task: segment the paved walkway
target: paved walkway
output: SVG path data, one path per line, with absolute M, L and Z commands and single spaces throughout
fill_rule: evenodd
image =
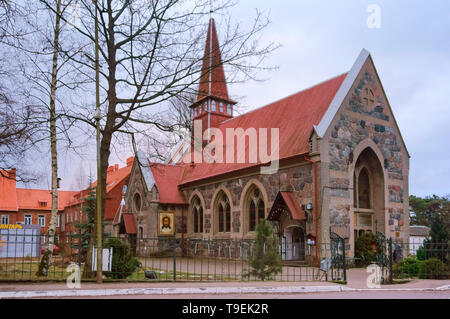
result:
M 120 283 L 104 283 L 100 285 L 93 283 L 81 283 L 81 289 L 69 289 L 65 283 L 0 283 L 0 298 L 66 297 L 88 297 L 111 296 L 156 295 L 209 295 L 228 294 L 232 295 L 251 294 L 285 294 L 337 292 L 380 291 L 392 292 L 397 291 L 450 291 L 450 280 L 421 280 L 415 279 L 407 283 L 390 285 L 382 285 L 380 289 L 367 289 L 366 281 L 369 274 L 363 269 L 349 269 L 348 274 L 348 284 L 344 285 L 328 282 L 315 282 L 307 281 L 285 282 L 274 281 L 266 282 L 176 282 Z

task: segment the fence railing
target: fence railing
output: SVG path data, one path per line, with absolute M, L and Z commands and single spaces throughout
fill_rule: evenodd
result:
M 107 279 L 115 280 L 119 279 L 130 281 L 173 280 L 196 281 L 249 281 L 261 279 L 249 274 L 250 266 L 249 259 L 252 255 L 254 242 L 250 240 L 206 240 L 151 238 L 121 237 L 123 238 L 105 237 L 103 241 L 103 248 L 113 247 L 113 253 L 111 261 L 111 269 L 103 272 Z M 2 238 L 5 242 L 5 247 L 0 247 L 0 280 L 4 281 L 37 280 L 64 280 L 71 274 L 70 270 L 74 264 L 80 267 L 81 277 L 85 279 L 89 278 L 88 273 L 92 273 L 92 246 L 88 243 L 95 243 L 95 239 L 90 239 L 78 234 L 59 236 L 55 242 L 54 250 L 47 276 L 37 276 L 40 260 L 48 239 L 40 235 L 30 234 L 14 234 L 10 231 L 2 234 Z M 314 247 L 300 247 L 296 244 L 286 243 L 279 247 L 281 271 L 267 279 L 283 281 L 306 281 L 319 280 L 323 281 L 328 279 L 328 273 L 307 262 L 315 259 L 309 254 L 315 251 Z M 104 260 L 104 265 L 109 262 Z
M 392 278 L 395 279 L 416 278 L 423 279 L 450 279 L 450 243 L 425 242 L 420 244 L 416 243 L 397 243 L 393 240 L 392 247 Z
M 104 248 L 112 248 L 111 268 L 104 272 L 107 280 L 148 281 L 252 281 L 261 279 L 249 274 L 251 267 L 249 260 L 254 250 L 254 240 L 210 240 L 151 238 L 124 237 L 118 238 L 105 236 L 103 242 Z M 83 279 L 93 279 L 92 273 L 93 239 L 79 234 L 57 236 L 47 276 L 37 276 L 40 260 L 48 239 L 38 234 L 19 233 L 12 230 L 0 230 L 0 281 L 19 281 L 64 280 L 70 275 L 74 265 L 79 267 Z M 342 245 L 333 245 L 329 243 L 319 244 L 320 263 L 324 257 L 331 262 L 330 268 L 320 269 L 315 263 L 315 247 L 310 245 L 298 245 L 298 243 L 283 243 L 279 248 L 281 271 L 268 279 L 283 281 L 307 281 L 346 280 L 346 268 L 354 264 Z M 392 250 L 390 262 L 386 263 L 391 279 L 415 278 L 444 279 L 450 278 L 450 245 L 446 243 L 427 243 L 419 245 L 392 241 Z M 109 261 L 105 260 L 102 264 L 106 265 Z M 367 263 L 378 261 L 375 259 Z

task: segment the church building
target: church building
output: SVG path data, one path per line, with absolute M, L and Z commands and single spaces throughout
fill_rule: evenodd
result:
M 173 213 L 174 232 L 171 236 L 181 241 L 250 240 L 255 237 L 255 229 L 262 218 L 272 222 L 280 239 L 284 260 L 309 260 L 317 262 L 326 256 L 325 245 L 330 243 L 330 234 L 333 233 L 345 238 L 347 255 L 353 257 L 355 239 L 366 232 L 380 232 L 399 242 L 409 242 L 409 211 L 408 194 L 409 154 L 369 52 L 363 49 L 349 71 L 282 99 L 236 117 L 233 109 L 236 103 L 229 96 L 214 20 L 210 18 L 197 100 L 191 106 L 193 123 L 201 123 L 201 135 L 200 151 L 216 138 L 228 136 L 222 151 L 230 161 L 194 161 L 197 142 L 193 136 L 190 147 L 181 149 L 166 163 L 152 163 L 138 150 L 131 172 L 125 196 L 125 208 L 115 219 L 116 233 L 136 238 L 163 238 L 158 228 L 160 213 Z M 257 142 L 271 140 L 269 150 L 277 149 L 277 169 L 270 172 L 263 170 L 269 164 L 256 155 L 257 148 L 252 147 L 252 132 L 258 133 Z M 245 144 L 243 150 L 230 148 L 241 136 L 235 132 L 243 133 Z M 277 133 L 275 140 L 261 135 L 262 129 Z M 209 154 L 218 155 L 222 149 L 216 149 Z M 230 130 L 236 134 L 230 138 L 226 133 Z

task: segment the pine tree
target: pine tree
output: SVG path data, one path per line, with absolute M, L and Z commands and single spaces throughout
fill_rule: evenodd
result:
M 437 258 L 446 263 L 448 259 L 448 251 L 450 240 L 450 233 L 445 224 L 442 217 L 440 215 L 436 215 L 432 217 L 430 233 L 430 237 L 424 241 L 424 245 L 426 252 L 427 259 L 432 258 Z
M 256 228 L 256 240 L 253 249 L 253 253 L 249 260 L 250 268 L 248 275 L 257 277 L 264 281 L 266 278 L 270 278 L 274 275 L 281 272 L 281 257 L 279 253 L 279 248 L 278 239 L 274 233 L 274 229 L 266 219 L 262 219 Z
M 83 206 L 81 210 L 86 217 L 85 221 L 81 221 L 74 225 L 78 230 L 77 238 L 81 241 L 81 245 L 76 243 L 77 248 L 81 247 L 81 254 L 85 260 L 85 264 L 83 274 L 83 278 L 92 278 L 94 274 L 93 274 L 91 269 L 92 263 L 92 251 L 94 240 L 95 240 L 94 235 L 95 215 L 96 211 L 96 195 L 95 188 L 89 186 L 88 190 L 87 195 L 83 200 Z M 92 185 L 93 176 L 89 176 L 89 185 Z

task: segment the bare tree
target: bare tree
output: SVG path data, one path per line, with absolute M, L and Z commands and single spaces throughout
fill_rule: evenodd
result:
M 17 19 L 21 18 L 22 14 L 15 2 L 8 0 L 0 0 L 0 176 L 6 178 L 10 178 L 9 174 L 4 174 L 5 170 L 23 165 L 26 161 L 26 154 L 29 149 L 33 147 L 35 140 L 35 133 L 39 123 L 35 122 L 34 117 L 36 113 L 29 98 L 30 94 L 28 89 L 17 85 L 20 81 L 17 75 L 17 71 L 11 63 L 11 53 L 8 49 L 7 41 L 16 41 L 23 36 L 23 32 L 16 24 Z M 16 181 L 22 182 L 26 183 L 36 181 L 38 175 L 25 170 L 26 169 L 19 169 L 15 177 Z
M 162 108 L 167 107 L 167 101 L 176 96 L 195 92 L 201 75 L 203 48 L 207 24 L 205 18 L 210 16 L 211 9 L 218 14 L 226 14 L 226 9 L 233 4 L 229 1 L 214 1 L 214 9 L 208 0 L 195 0 L 188 2 L 173 0 L 150 1 L 110 0 L 97 1 L 95 6 L 91 0 L 80 0 L 81 24 L 75 27 L 77 35 L 86 44 L 80 55 L 68 49 L 65 53 L 73 63 L 84 67 L 82 75 L 92 78 L 94 74 L 94 45 L 95 41 L 93 24 L 96 10 L 98 12 L 100 32 L 100 65 L 102 110 L 100 155 L 101 173 L 99 180 L 102 186 L 101 196 L 104 208 L 107 170 L 113 139 L 122 134 L 139 134 L 153 127 L 166 132 L 174 131 L 174 125 L 168 121 L 164 112 L 158 112 Z M 226 33 L 221 46 L 223 64 L 236 71 L 235 81 L 243 81 L 254 77 L 256 71 L 265 69 L 262 65 L 264 58 L 278 46 L 272 43 L 261 48 L 257 39 L 269 22 L 258 12 L 249 31 L 237 24 L 232 26 L 231 19 L 224 19 L 226 26 Z M 67 108 L 64 113 L 66 117 L 84 124 L 92 135 L 96 125 L 92 100 L 91 103 L 81 104 L 76 108 Z M 48 8 L 58 14 L 51 0 L 41 0 Z M 59 14 L 62 20 L 67 21 L 65 15 Z

